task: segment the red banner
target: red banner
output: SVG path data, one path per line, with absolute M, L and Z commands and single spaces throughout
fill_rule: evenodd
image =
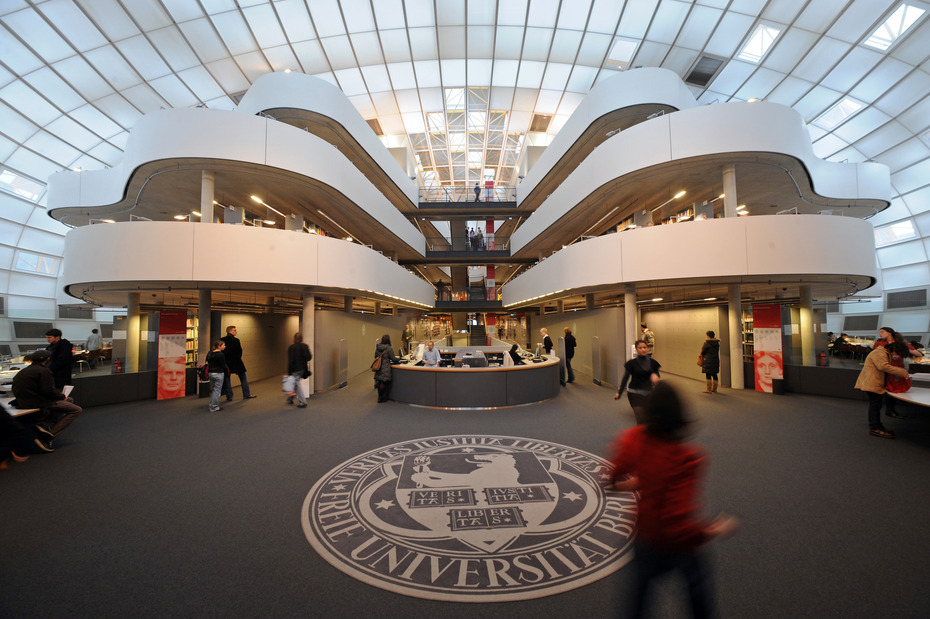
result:
M 772 393 L 774 379 L 783 379 L 782 333 L 781 306 L 776 304 L 752 305 L 755 382 L 755 390 Z
M 186 388 L 186 329 L 187 311 L 160 311 L 159 316 L 158 349 L 157 400 L 184 397 Z

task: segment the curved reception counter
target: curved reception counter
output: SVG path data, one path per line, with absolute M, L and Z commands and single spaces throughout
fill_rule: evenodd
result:
M 441 408 L 494 408 L 539 402 L 555 397 L 560 390 L 559 375 L 560 359 L 550 356 L 541 362 L 509 367 L 431 367 L 408 365 L 392 365 L 393 381 L 391 399 L 402 403 Z

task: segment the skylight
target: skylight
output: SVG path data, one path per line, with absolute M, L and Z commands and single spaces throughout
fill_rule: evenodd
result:
M 848 96 L 829 109 L 811 123 L 827 131 L 831 131 L 837 126 L 856 113 L 862 108 L 864 104 L 849 97 Z
M 35 202 L 38 200 L 42 193 L 44 186 L 41 184 L 15 173 L 7 168 L 0 170 L 0 188 L 11 193 Z
M 897 242 L 914 238 L 918 236 L 911 220 L 906 220 L 875 229 L 874 232 L 876 247 L 882 247 Z
M 624 69 L 628 67 L 638 47 L 638 42 L 628 39 L 618 38 L 615 41 L 607 57 L 606 65 L 620 69 Z
M 774 43 L 781 31 L 780 29 L 759 23 L 744 46 L 739 53 L 737 57 L 748 62 L 759 63 L 769 50 Z
M 883 51 L 887 50 L 899 38 L 927 11 L 909 4 L 901 4 L 868 38 L 864 44 Z

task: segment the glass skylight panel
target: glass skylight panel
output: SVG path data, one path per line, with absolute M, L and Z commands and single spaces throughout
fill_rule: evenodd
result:
M 465 92 L 464 88 L 445 88 L 445 98 L 446 108 L 448 111 L 457 110 L 465 110 Z
M 930 146 L 930 130 L 923 132 L 920 136 L 924 143 Z
M 849 97 L 846 97 L 825 112 L 812 122 L 814 124 L 828 131 L 830 131 L 863 108 L 864 104 Z
M 446 128 L 445 117 L 443 113 L 439 112 L 435 112 L 426 114 L 427 118 L 428 128 L 430 132 L 438 133 L 439 132 L 445 132 Z
M 774 43 L 781 31 L 780 29 L 760 23 L 755 29 L 742 49 L 737 56 L 740 59 L 753 63 L 759 63 Z
M 19 250 L 16 255 L 16 261 L 14 267 L 16 270 L 47 275 L 56 275 L 57 271 L 58 259 L 53 257 L 37 255 L 30 252 Z
M 0 168 L 0 189 L 25 198 L 34 202 L 38 200 L 44 190 L 44 185 L 20 175 L 6 168 Z
M 467 155 L 467 160 L 470 168 L 475 168 L 481 165 L 482 161 L 482 152 L 478 151 L 470 150 Z
M 926 11 L 918 7 L 905 3 L 898 7 L 869 37 L 864 44 L 879 50 L 885 51 L 913 25 Z
M 465 132 L 449 132 L 449 149 L 454 152 L 464 151 L 466 146 L 466 140 L 467 136 Z
M 468 130 L 472 132 L 482 132 L 485 130 L 487 122 L 487 113 L 483 112 L 468 112 Z
M 913 224 L 912 220 L 906 220 L 889 225 L 877 228 L 874 231 L 876 247 L 881 247 L 901 241 L 915 238 L 917 234 Z
M 606 64 L 615 68 L 624 69 L 628 67 L 638 47 L 638 42 L 629 39 L 617 38 L 614 42 L 608 54 Z

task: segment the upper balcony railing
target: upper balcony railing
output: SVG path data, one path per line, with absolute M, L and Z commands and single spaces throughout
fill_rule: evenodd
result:
M 510 237 L 491 234 L 479 236 L 433 237 L 426 237 L 427 252 L 465 252 L 478 254 L 490 252 L 509 252 L 510 244 Z
M 419 199 L 420 203 L 427 202 L 445 203 L 452 202 L 491 202 L 516 202 L 516 188 L 500 186 L 494 187 L 479 186 L 480 191 L 476 196 L 474 183 L 471 185 L 455 185 L 421 188 L 419 192 Z

